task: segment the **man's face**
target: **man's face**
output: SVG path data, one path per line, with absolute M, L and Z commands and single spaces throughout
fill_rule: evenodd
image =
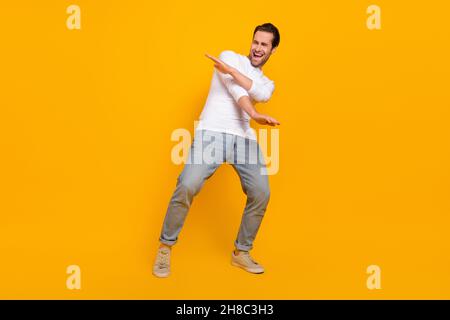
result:
M 254 36 L 248 58 L 250 59 L 251 64 L 255 67 L 262 67 L 273 53 L 275 52 L 276 48 L 272 49 L 272 41 L 274 36 L 272 33 L 263 31 L 257 31 Z

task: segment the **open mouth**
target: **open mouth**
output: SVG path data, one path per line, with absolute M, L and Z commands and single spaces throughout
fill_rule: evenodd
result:
M 253 53 L 253 57 L 257 59 L 258 59 L 262 58 L 263 54 L 262 53 L 258 54 L 254 52 Z

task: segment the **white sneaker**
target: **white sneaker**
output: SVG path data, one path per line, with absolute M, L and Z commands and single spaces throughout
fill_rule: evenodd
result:
M 247 271 L 251 273 L 260 274 L 264 272 L 264 267 L 259 264 L 255 261 L 252 258 L 249 253 L 249 252 L 244 251 L 240 251 L 238 255 L 235 255 L 234 250 L 232 253 L 231 264 L 234 266 L 242 268 Z
M 153 274 L 157 277 L 168 277 L 170 274 L 170 259 L 171 249 L 167 247 L 159 247 L 158 250 L 156 258 L 153 267 Z

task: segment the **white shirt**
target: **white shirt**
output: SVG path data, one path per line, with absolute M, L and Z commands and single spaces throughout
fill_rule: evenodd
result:
M 205 129 L 233 134 L 256 140 L 256 134 L 253 128 L 249 126 L 250 117 L 245 111 L 238 106 L 237 102 L 241 96 L 249 96 L 252 102 L 267 102 L 271 97 L 274 90 L 274 82 L 265 76 L 260 68 L 253 67 L 248 57 L 234 52 L 230 50 L 225 50 L 218 56 L 222 61 L 235 68 L 240 72 L 252 80 L 252 86 L 248 91 L 238 85 L 230 74 L 224 74 L 218 71 L 214 67 L 214 72 L 210 87 L 209 93 L 198 123 L 196 130 Z

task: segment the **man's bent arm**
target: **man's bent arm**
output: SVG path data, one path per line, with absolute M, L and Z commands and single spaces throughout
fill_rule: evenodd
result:
M 238 106 L 246 112 L 252 119 L 261 124 L 265 124 L 273 126 L 281 124 L 276 120 L 276 119 L 267 115 L 261 114 L 257 112 L 252 103 L 249 96 L 245 95 L 241 96 L 237 102 Z
M 237 102 L 238 106 L 242 109 L 253 119 L 258 112 L 253 105 L 249 97 L 250 96 L 243 95 L 245 96 L 240 97 L 238 101 Z
M 234 79 L 236 83 L 248 91 L 252 86 L 253 80 L 249 78 L 240 72 L 235 68 L 234 67 L 230 73 L 230 74 Z
M 240 72 L 236 68 L 232 68 L 230 74 L 238 85 L 244 88 L 255 101 L 260 102 L 267 102 L 271 97 L 274 90 L 274 86 L 273 81 L 263 84 L 261 84 L 256 81 L 254 81 L 246 76 Z
M 229 77 L 235 85 L 234 87 L 236 87 L 247 92 L 254 101 L 259 102 L 267 102 L 271 97 L 273 93 L 274 89 L 274 82 L 265 78 L 263 81 L 255 81 L 241 73 L 236 67 L 237 63 L 237 55 L 233 52 L 226 50 L 221 53 L 218 59 L 207 54 L 206 55 L 216 63 L 215 67 L 219 69 L 219 73 L 223 75 L 225 78 Z

